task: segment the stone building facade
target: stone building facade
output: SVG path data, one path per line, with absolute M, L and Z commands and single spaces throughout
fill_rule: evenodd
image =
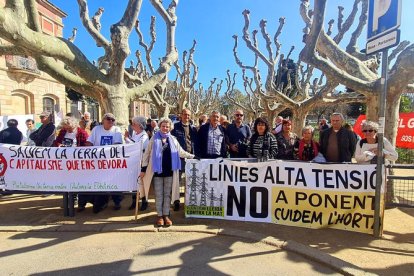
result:
M 5 119 L 10 116 L 25 118 L 31 117 L 37 122 L 39 122 L 38 114 L 44 111 L 48 111 L 56 115 L 62 116 L 70 111 L 75 117 L 80 118 L 80 113 L 89 111 L 93 120 L 100 120 L 102 112 L 97 103 L 84 101 L 74 101 L 67 98 L 65 86 L 57 81 L 47 74 L 38 69 L 36 62 L 33 58 L 26 56 L 5 55 L 0 57 L 0 118 Z M 63 37 L 63 19 L 68 15 L 47 0 L 37 0 L 42 30 L 46 34 L 52 35 L 58 37 Z M 129 113 L 131 118 L 138 115 L 150 117 L 150 104 L 145 102 L 133 101 L 129 107 Z M 5 0 L 0 0 L 0 6 L 5 6 Z M 0 129 L 5 126 L 5 121 L 0 123 Z M 0 39 L 0 43 L 7 44 L 8 42 Z
M 6 55 L 0 57 L 0 116 L 21 115 L 26 115 L 33 114 L 36 121 L 39 121 L 36 115 L 46 110 L 55 113 L 61 111 L 66 113 L 66 99 L 65 86 L 37 68 L 36 62 L 33 58 L 26 56 L 20 56 Z M 45 0 L 38 0 L 38 8 L 40 16 L 41 26 L 44 33 L 62 38 L 63 32 L 63 26 L 62 19 L 67 16 L 62 10 Z M 6 1 L 0 0 L 0 5 L 4 6 Z M 6 40 L 0 43 L 7 44 Z

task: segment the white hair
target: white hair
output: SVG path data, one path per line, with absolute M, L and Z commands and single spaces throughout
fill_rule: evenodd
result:
M 167 118 L 169 117 L 164 117 L 160 119 L 159 118 L 158 125 L 160 128 L 161 126 L 161 124 L 164 123 L 168 123 L 170 126 L 170 130 L 171 132 L 174 128 L 174 126 L 171 120 L 172 119 Z
M 62 120 L 60 124 L 62 127 L 67 126 L 71 127 L 75 129 L 78 127 L 79 127 L 79 123 L 77 119 L 72 117 L 66 117 L 63 119 Z

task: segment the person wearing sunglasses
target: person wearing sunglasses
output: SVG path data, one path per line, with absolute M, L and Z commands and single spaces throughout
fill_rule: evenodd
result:
M 248 157 L 247 154 L 247 145 L 252 135 L 251 130 L 249 126 L 243 123 L 244 115 L 242 110 L 236 110 L 234 113 L 234 119 L 233 123 L 228 125 L 226 129 L 226 142 L 229 148 L 230 158 L 244 158 Z
M 365 121 L 362 126 L 362 130 L 364 138 L 359 141 L 356 148 L 355 154 L 355 158 L 357 163 L 364 164 L 369 164 L 371 163 L 376 164 L 377 160 L 377 155 L 378 139 L 377 134 L 379 126 L 378 123 L 370 121 Z M 386 165 L 390 161 L 396 161 L 398 158 L 398 154 L 392 144 L 384 137 L 384 145 L 383 152 Z

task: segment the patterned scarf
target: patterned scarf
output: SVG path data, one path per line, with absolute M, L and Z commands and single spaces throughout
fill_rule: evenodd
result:
M 154 136 L 154 143 L 152 153 L 152 163 L 153 171 L 157 173 L 162 173 L 162 162 L 163 150 L 162 140 L 163 138 L 167 138 L 167 143 L 169 144 L 171 151 L 172 169 L 173 171 L 182 169 L 181 168 L 181 163 L 178 151 L 169 132 L 165 134 L 160 131 L 158 131 Z

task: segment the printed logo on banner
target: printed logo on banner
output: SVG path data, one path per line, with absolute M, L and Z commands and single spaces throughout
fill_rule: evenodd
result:
M 100 144 L 101 146 L 108 145 L 112 145 L 113 143 L 113 137 L 111 136 L 101 136 L 101 140 Z
M 197 163 L 191 163 L 190 174 L 187 174 L 187 191 L 186 196 L 188 197 L 186 202 L 188 203 L 185 207 L 185 214 L 188 215 L 204 216 L 209 217 L 224 217 L 224 201 L 223 196 L 222 185 L 220 186 L 208 181 L 207 180 L 206 172 L 200 173 L 200 168 L 198 168 Z
M 4 176 L 7 169 L 7 161 L 4 157 L 2 153 L 0 153 L 0 189 L 5 189 L 5 183 Z

